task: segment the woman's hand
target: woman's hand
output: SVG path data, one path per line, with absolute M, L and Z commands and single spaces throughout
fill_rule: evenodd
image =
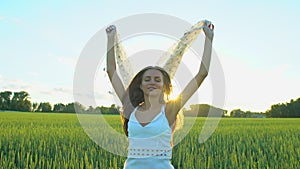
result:
M 106 28 L 107 37 L 110 38 L 115 38 L 116 36 L 116 26 L 115 25 L 111 25 Z
M 213 40 L 214 32 L 214 25 L 209 21 L 205 20 L 205 24 L 203 28 L 204 34 L 205 32 L 206 37 L 212 41 Z

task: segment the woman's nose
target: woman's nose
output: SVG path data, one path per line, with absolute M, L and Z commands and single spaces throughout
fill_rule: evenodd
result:
M 149 83 L 150 84 L 155 84 L 155 81 L 154 80 L 150 80 Z
M 155 84 L 160 83 L 158 82 L 154 79 L 153 78 L 150 82 L 150 83 Z

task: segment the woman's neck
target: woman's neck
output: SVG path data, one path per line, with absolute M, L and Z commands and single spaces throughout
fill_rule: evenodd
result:
M 161 107 L 163 103 L 162 104 L 162 100 L 158 97 L 145 97 L 145 100 L 144 103 L 140 106 L 145 110 Z

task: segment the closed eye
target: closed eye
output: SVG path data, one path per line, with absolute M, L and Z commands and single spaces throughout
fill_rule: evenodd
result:
M 157 82 L 161 82 L 161 80 L 162 82 L 161 77 L 154 77 L 154 81 Z M 150 81 L 151 79 L 151 77 L 150 76 L 146 76 L 143 80 L 146 82 Z
M 155 81 L 157 82 L 161 82 L 161 78 L 159 77 L 155 77 Z
M 147 81 L 145 82 L 150 81 L 151 78 L 148 76 L 144 78 L 144 81 Z

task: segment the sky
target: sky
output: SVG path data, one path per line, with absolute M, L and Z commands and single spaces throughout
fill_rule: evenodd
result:
M 73 102 L 73 80 L 77 62 L 83 49 L 90 39 L 100 30 L 114 22 L 128 16 L 146 13 L 154 13 L 170 15 L 184 20 L 192 24 L 204 19 L 211 20 L 215 26 L 215 33 L 213 47 L 220 61 L 224 73 L 226 94 L 223 108 L 227 110 L 239 109 L 261 112 L 268 110 L 272 104 L 283 103 L 300 97 L 300 65 L 299 39 L 300 22 L 300 2 L 295 0 L 279 1 L 265 1 L 251 0 L 241 1 L 235 0 L 223 1 L 219 0 L 211 1 L 188 0 L 184 1 L 165 0 L 161 1 L 156 0 L 148 1 L 129 0 L 125 1 L 118 0 L 102 1 L 54 1 L 49 2 L 37 1 L 0 1 L 0 91 L 9 90 L 15 92 L 24 90 L 30 94 L 30 101 L 35 102 L 66 103 Z M 105 74 L 99 71 L 95 81 L 108 85 L 94 88 L 98 105 L 109 105 L 115 102 L 107 93 L 110 89 L 110 85 Z M 200 88 L 201 103 L 211 103 L 211 84 L 208 79 Z M 129 55 L 138 47 L 137 42 L 147 44 L 153 37 L 145 36 L 124 43 L 125 50 L 129 50 Z M 162 37 L 161 42 L 165 42 Z

